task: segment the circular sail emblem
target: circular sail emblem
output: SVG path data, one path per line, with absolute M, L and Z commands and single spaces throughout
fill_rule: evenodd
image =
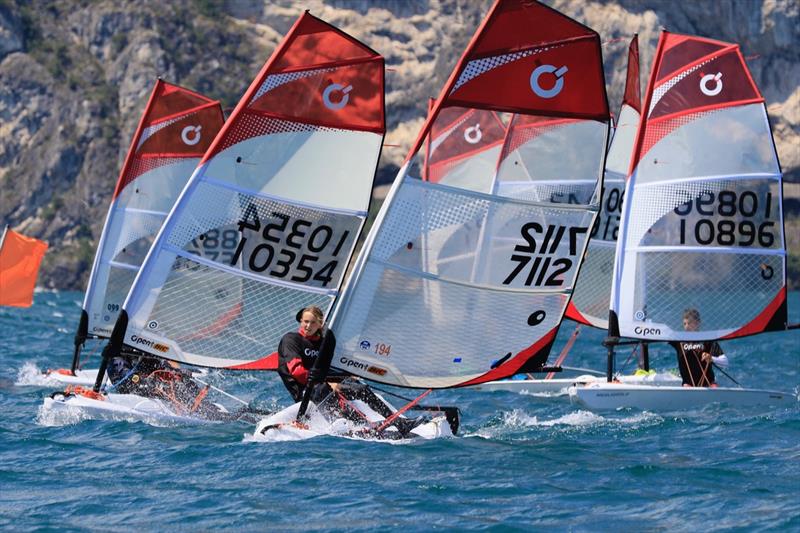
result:
M 344 86 L 337 83 L 332 83 L 323 91 L 323 102 L 326 107 L 334 111 L 337 111 L 343 108 L 349 102 L 349 92 L 353 89 L 352 85 Z M 337 102 L 332 102 L 331 97 L 334 92 L 343 94 L 339 97 Z
M 533 70 L 530 79 L 530 84 L 531 88 L 536 95 L 542 98 L 549 99 L 558 95 L 564 87 L 564 81 L 563 76 L 569 70 L 565 65 L 557 69 L 554 65 L 545 64 L 540 66 Z M 540 85 L 540 77 L 546 73 L 551 73 L 555 75 L 556 81 L 552 88 L 546 89 Z
M 183 142 L 187 145 L 191 146 L 195 145 L 200 142 L 201 138 L 201 126 L 188 126 L 182 129 L 181 138 Z
M 480 124 L 478 123 L 474 126 L 470 127 L 465 130 L 464 134 L 464 138 L 467 143 L 472 144 L 476 144 L 480 142 L 482 137 L 482 133 L 480 129 Z
M 721 80 L 722 74 L 719 72 L 715 74 L 707 74 L 702 77 L 700 81 L 700 89 L 702 93 L 708 96 L 716 96 L 721 92 L 723 85 Z M 709 88 L 708 84 L 714 80 L 714 84 L 713 88 Z

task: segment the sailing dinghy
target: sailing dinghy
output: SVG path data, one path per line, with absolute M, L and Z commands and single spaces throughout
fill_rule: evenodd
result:
M 277 344 L 284 333 L 294 329 L 297 310 L 314 304 L 327 311 L 335 300 L 366 217 L 385 130 L 384 101 L 384 62 L 381 56 L 347 34 L 307 13 L 301 16 L 261 70 L 206 153 L 158 235 L 128 295 L 104 353 L 101 368 L 103 372 L 111 356 L 138 353 L 197 366 L 230 370 L 277 370 Z M 54 399 L 64 405 L 92 403 L 93 409 L 116 403 L 114 396 L 100 393 L 102 378 L 97 379 L 93 392 Z M 198 241 L 219 243 L 221 253 L 200 255 L 195 252 Z
M 504 0 L 494 4 L 442 90 L 383 205 L 329 323 L 339 342 L 328 354 L 331 368 L 377 382 L 403 387 L 428 389 L 461 387 L 507 377 L 525 370 L 541 370 L 562 319 L 598 207 L 602 169 L 610 122 L 598 34 L 541 3 L 524 0 Z M 478 150 L 457 160 L 458 171 L 438 180 L 434 172 L 426 172 L 424 144 L 441 115 L 463 116 L 468 110 L 515 113 L 519 123 L 544 124 L 554 117 L 565 124 L 549 138 L 551 143 L 580 144 L 580 150 L 567 151 L 557 167 L 542 157 L 539 168 L 520 158 L 507 159 L 516 172 L 472 173 L 473 165 L 483 166 L 486 151 Z M 253 438 L 280 439 L 296 429 L 286 422 L 293 413 L 285 412 L 260 423 Z M 587 173 L 570 173 L 568 186 L 552 178 L 563 175 L 564 168 L 588 159 Z M 580 190 L 577 204 L 553 202 L 551 196 Z M 452 142 L 468 142 L 465 129 L 454 129 Z M 541 185 L 531 175 L 546 181 Z
M 74 353 L 71 367 L 47 371 L 49 381 L 71 385 L 90 386 L 96 381 L 97 369 L 81 369 L 81 352 L 88 339 L 103 341 L 109 338 L 123 302 L 157 233 L 192 173 L 222 125 L 223 117 L 220 103 L 195 92 L 157 79 L 140 120 L 118 179 L 95 256 L 74 341 Z M 205 256 L 225 253 L 223 236 L 211 234 L 207 240 L 193 242 L 193 253 Z
M 591 409 L 613 409 L 629 407 L 651 410 L 683 410 L 720 402 L 732 405 L 791 405 L 797 400 L 793 394 L 744 388 L 660 387 L 611 383 L 614 347 L 620 336 L 649 341 L 697 342 L 728 339 L 787 329 L 786 251 L 782 210 L 782 177 L 763 98 L 752 79 L 738 45 L 697 37 L 661 32 L 626 188 L 613 282 L 609 326 L 608 382 L 574 386 L 569 391 L 572 400 Z M 696 308 L 702 317 L 701 331 L 682 330 L 682 310 Z

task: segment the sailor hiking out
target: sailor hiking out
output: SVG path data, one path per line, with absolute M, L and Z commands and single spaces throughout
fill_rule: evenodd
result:
M 300 325 L 298 330 L 286 333 L 282 338 L 278 347 L 279 362 L 278 371 L 284 384 L 294 401 L 301 402 L 308 386 L 313 386 L 309 399 L 329 417 L 346 419 L 357 424 L 363 424 L 369 421 L 364 413 L 359 410 L 352 402 L 359 400 L 383 417 L 393 419 L 393 425 L 399 429 L 401 437 L 407 435 L 409 431 L 418 425 L 428 421 L 427 417 L 422 416 L 412 419 L 397 417 L 394 412 L 370 387 L 356 379 L 343 374 L 333 373 L 324 374 L 326 369 L 314 363 L 320 355 L 324 335 L 333 335 L 330 331 L 323 333 L 324 317 L 322 310 L 316 306 L 310 306 L 298 311 L 296 318 Z

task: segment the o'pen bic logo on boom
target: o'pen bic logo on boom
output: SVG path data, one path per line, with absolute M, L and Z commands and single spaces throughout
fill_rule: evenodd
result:
M 561 92 L 564 86 L 564 80 L 563 76 L 569 71 L 566 65 L 559 68 L 548 64 L 538 66 L 533 71 L 530 78 L 530 84 L 531 88 L 536 95 L 542 98 L 548 99 L 553 98 Z M 540 77 L 544 74 L 555 74 L 556 81 L 552 88 L 546 89 L 540 85 Z
M 201 133 L 202 126 L 199 125 L 195 126 L 187 126 L 182 130 L 181 134 L 181 138 L 184 143 L 189 146 L 195 145 L 199 143 L 201 139 Z
M 349 92 L 353 89 L 352 85 L 344 86 L 338 83 L 331 83 L 323 92 L 323 102 L 326 107 L 334 111 L 340 110 L 346 106 L 349 100 Z M 331 100 L 333 93 L 341 93 L 342 95 L 337 102 Z
M 708 96 L 716 96 L 722 91 L 723 85 L 721 78 L 722 78 L 722 73 L 718 72 L 715 74 L 707 74 L 703 76 L 700 81 L 700 89 L 702 93 Z M 714 84 L 713 88 L 709 88 L 708 84 L 714 80 Z

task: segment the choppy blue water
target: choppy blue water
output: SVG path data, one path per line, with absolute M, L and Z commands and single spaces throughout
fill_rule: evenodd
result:
M 0 309 L 0 528 L 18 530 L 44 529 L 245 530 L 408 530 L 457 529 L 598 531 L 603 530 L 800 530 L 800 403 L 781 409 L 737 409 L 715 406 L 678 416 L 629 411 L 600 415 L 580 410 L 565 401 L 499 392 L 435 391 L 431 398 L 462 407 L 462 434 L 455 438 L 401 445 L 323 437 L 306 441 L 275 443 L 242 442 L 251 427 L 244 424 L 192 427 L 155 427 L 140 423 L 97 421 L 66 423 L 45 419 L 38 413 L 43 399 L 52 389 L 24 384 L 35 382 L 34 370 L 68 365 L 82 294 L 42 292 L 31 309 Z M 796 392 L 800 384 L 800 332 L 794 330 L 723 343 L 732 363 L 730 372 L 742 385 Z M 275 374 L 242 373 L 231 376 L 213 375 L 216 384 L 261 406 L 288 406 L 289 400 Z M 584 330 L 566 364 L 603 369 L 602 332 Z M 672 350 L 653 348 L 653 367 L 675 367 Z M 800 319 L 800 293 L 790 295 L 791 322 Z M 563 327 L 555 351 L 559 351 L 572 329 Z

